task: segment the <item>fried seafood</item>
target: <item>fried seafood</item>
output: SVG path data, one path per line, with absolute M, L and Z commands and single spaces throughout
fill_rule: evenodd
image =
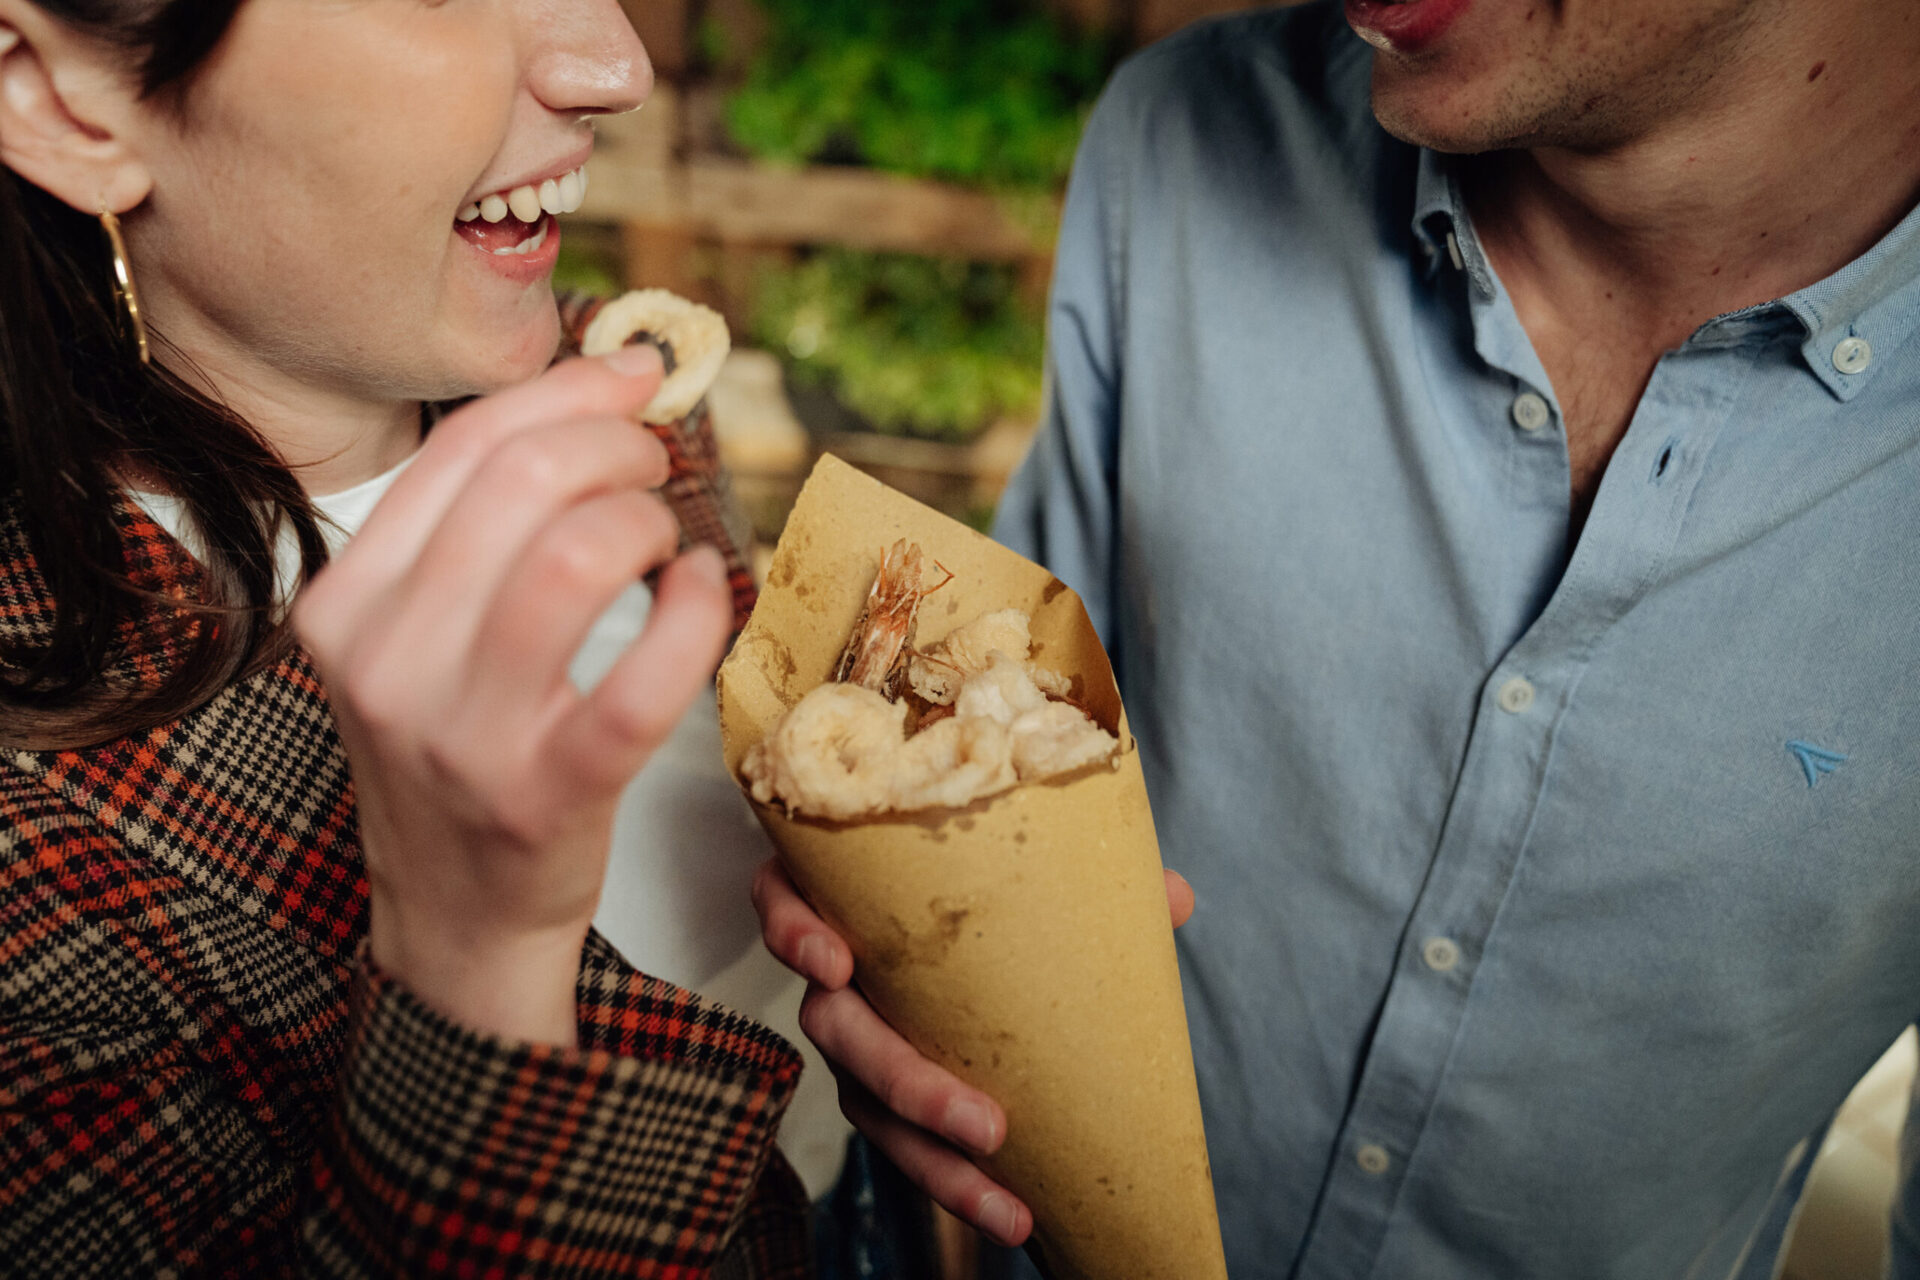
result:
M 667 376 L 654 398 L 641 412 L 642 421 L 657 426 L 670 424 L 691 414 L 716 380 L 732 346 L 725 320 L 715 311 L 660 289 L 633 291 L 610 301 L 599 310 L 582 337 L 581 353 L 588 356 L 605 355 L 631 344 L 651 343 L 661 351 Z
M 961 807 L 1027 782 L 1039 781 L 1114 758 L 1118 741 L 1067 698 L 1069 681 L 1031 661 L 1030 619 L 1015 609 L 991 613 L 964 625 L 924 654 L 912 649 L 912 632 L 921 600 L 946 583 L 925 588 L 920 548 L 901 541 L 883 555 L 879 573 L 832 681 L 808 693 L 744 759 L 741 770 L 758 802 L 783 805 L 789 812 L 845 821 L 886 813 Z
M 901 661 L 907 650 L 921 602 L 937 588 L 923 589 L 923 554 L 918 545 L 899 540 L 883 554 L 879 570 L 833 679 L 894 698 L 899 688 Z
M 925 702 L 939 706 L 952 706 L 965 682 L 987 671 L 995 655 L 1027 655 L 1031 650 L 1030 618 L 1019 610 L 1001 610 L 981 617 L 955 630 L 929 653 L 912 655 L 908 665 L 909 680 L 914 693 Z M 1069 694 L 1070 682 L 1058 674 L 1027 661 L 1027 674 L 1042 692 L 1063 699 Z

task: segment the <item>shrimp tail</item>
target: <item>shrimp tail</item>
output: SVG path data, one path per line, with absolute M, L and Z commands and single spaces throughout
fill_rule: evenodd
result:
M 869 595 L 838 665 L 834 680 L 857 685 L 893 700 L 905 682 L 906 660 L 920 603 L 930 591 L 923 587 L 923 554 L 919 546 L 903 539 L 884 552 Z

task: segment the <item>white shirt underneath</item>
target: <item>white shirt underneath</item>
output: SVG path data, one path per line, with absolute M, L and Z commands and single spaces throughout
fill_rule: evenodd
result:
M 824 1194 L 838 1174 L 850 1128 L 840 1114 L 831 1075 L 798 1028 L 798 1006 L 806 984 L 772 959 L 762 946 L 749 895 L 752 876 L 771 851 L 764 834 L 724 765 L 716 705 L 711 694 L 703 696 L 623 793 L 616 820 L 608 872 L 595 925 L 638 969 L 700 993 L 772 1027 L 801 1048 L 809 1064 L 780 1134 L 780 1146 L 815 1198 Z M 641 632 L 652 607 L 651 590 L 639 582 L 623 591 L 591 629 L 569 669 L 576 686 L 590 691 Z M 339 493 L 313 497 L 330 550 L 336 554 L 360 529 L 412 458 L 392 470 Z M 197 556 L 204 544 L 186 524 L 183 504 L 175 497 L 136 492 L 133 499 L 163 528 Z M 298 575 L 298 550 L 289 534 L 277 548 L 278 579 L 283 588 Z

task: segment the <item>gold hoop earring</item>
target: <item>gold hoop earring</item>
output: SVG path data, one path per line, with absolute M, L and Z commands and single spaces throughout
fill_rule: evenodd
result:
M 130 260 L 117 217 L 113 212 L 103 209 L 99 216 L 111 249 L 113 272 L 113 296 L 137 349 L 139 361 L 143 366 L 151 363 L 148 337 L 132 272 Z

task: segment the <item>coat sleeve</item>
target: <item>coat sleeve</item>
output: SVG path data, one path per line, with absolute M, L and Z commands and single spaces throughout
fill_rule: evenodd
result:
M 443 1019 L 362 956 L 347 971 L 129 854 L 82 817 L 0 771 L 0 1221 L 0 1254 L 20 1276 L 173 1275 L 696 1277 L 716 1269 L 747 1276 L 803 1275 L 805 1258 L 790 1246 L 738 1238 L 744 1221 L 764 1231 L 795 1227 L 791 1179 L 771 1148 L 777 1123 L 798 1078 L 799 1057 L 774 1034 L 683 991 L 634 972 L 600 939 L 589 940 L 580 976 L 580 1050 L 568 1051 L 490 1039 Z

